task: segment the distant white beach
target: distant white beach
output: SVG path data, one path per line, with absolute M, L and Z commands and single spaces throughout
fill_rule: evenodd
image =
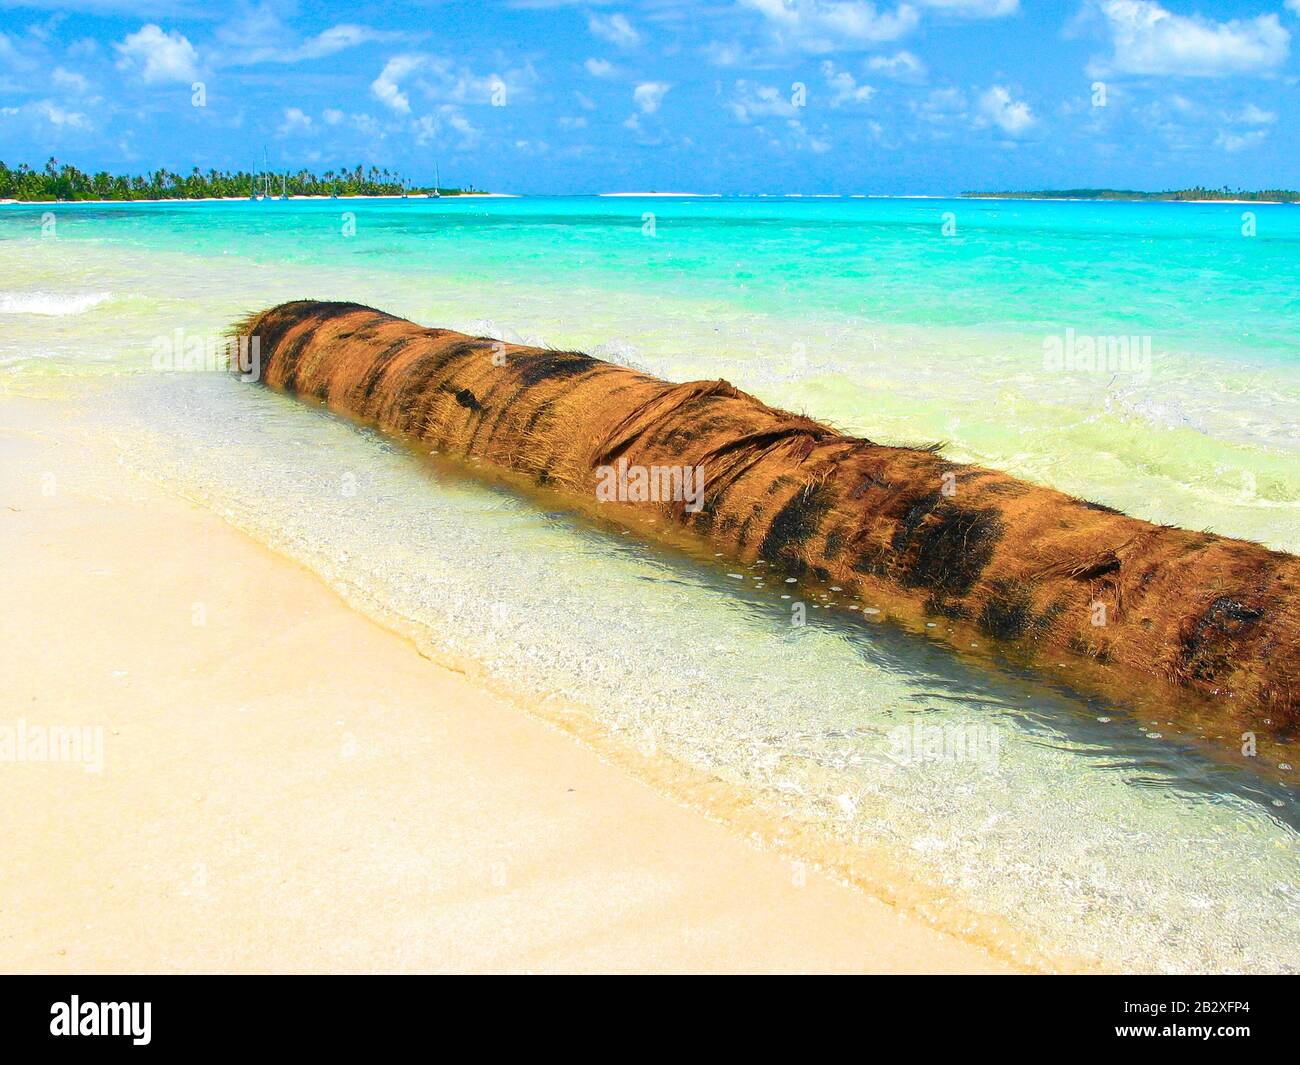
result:
M 634 192 L 609 192 L 597 194 L 602 197 L 615 198 L 621 197 L 628 198 L 722 198 L 720 193 L 662 192 Z

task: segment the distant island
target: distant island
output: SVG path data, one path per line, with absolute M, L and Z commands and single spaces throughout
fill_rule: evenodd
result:
M 413 187 L 398 174 L 371 166 L 367 171 L 359 164 L 352 170 L 328 170 L 319 175 L 302 169 L 294 173 L 227 171 L 192 169 L 188 176 L 162 169 L 141 175 L 117 175 L 102 171 L 92 175 L 51 158 L 42 170 L 35 170 L 24 164 L 12 169 L 0 161 L 0 200 L 27 201 L 94 201 L 248 199 L 260 195 L 277 198 L 283 195 L 295 197 L 438 195 L 442 196 L 483 195 L 473 188 Z
M 1100 200 L 1204 202 L 1208 201 L 1300 203 L 1300 193 L 1294 190 L 1272 189 L 1253 191 L 1239 189 L 1233 190 L 1225 186 L 1218 189 L 1198 187 L 1170 191 L 1152 192 L 1098 188 L 1087 188 L 1058 190 L 986 192 L 972 191 L 960 193 L 965 198 Z

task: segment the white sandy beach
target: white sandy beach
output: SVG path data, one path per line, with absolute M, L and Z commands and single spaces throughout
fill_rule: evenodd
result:
M 249 539 L 213 515 L 114 466 L 95 442 L 74 436 L 59 402 L 0 401 L 4 523 L 2 636 L 8 651 L 3 725 L 102 727 L 102 770 L 57 761 L 0 763 L 0 806 L 5 812 L 6 861 L 0 867 L 0 970 L 8 972 L 268 971 L 1010 971 L 980 949 L 772 852 L 669 800 L 570 735 L 421 657 L 410 643 L 349 609 L 314 575 Z
M 662 192 L 634 192 L 612 192 L 600 193 L 600 197 L 611 198 L 720 198 L 720 193 Z

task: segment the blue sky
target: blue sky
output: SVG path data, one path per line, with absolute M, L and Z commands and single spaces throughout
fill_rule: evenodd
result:
M 251 168 L 266 151 L 274 168 L 385 165 L 427 182 L 438 160 L 444 184 L 469 183 L 499 191 L 573 193 L 639 189 L 709 192 L 946 193 L 975 188 L 1246 186 L 1300 186 L 1300 0 L 705 0 L 450 2 L 211 2 L 207 0 L 0 0 L 0 160 L 40 165 L 51 154 L 87 169 Z

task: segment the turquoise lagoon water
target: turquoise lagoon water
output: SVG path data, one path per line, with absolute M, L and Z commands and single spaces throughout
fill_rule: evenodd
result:
M 609 731 L 759 794 L 781 816 L 847 844 L 901 853 L 956 912 L 1018 929 L 1040 954 L 1114 968 L 1295 970 L 1300 964 L 1296 773 L 1259 773 L 1245 760 L 1213 758 L 1156 711 L 1103 705 L 952 653 L 894 630 L 886 619 L 821 610 L 834 593 L 808 590 L 810 625 L 791 627 L 788 594 L 760 577 L 677 556 L 419 461 L 374 434 L 215 374 L 156 374 L 150 361 L 157 337 L 217 333 L 238 315 L 286 298 L 350 298 L 436 325 L 584 350 L 674 379 L 722 376 L 768 400 L 887 443 L 945 442 L 950 457 L 992 465 L 1140 515 L 1300 550 L 1300 207 L 850 199 L 525 199 L 16 206 L 0 207 L 0 378 L 9 392 L 72 395 L 126 464 L 211 507 L 253 535 L 312 566 L 355 605 L 411 630 L 429 655 L 481 667 L 486 678 L 585 714 Z M 979 758 L 899 758 L 900 734 L 977 737 Z M 1052 359 L 1067 342 L 1132 337 L 1128 355 L 1101 366 Z

